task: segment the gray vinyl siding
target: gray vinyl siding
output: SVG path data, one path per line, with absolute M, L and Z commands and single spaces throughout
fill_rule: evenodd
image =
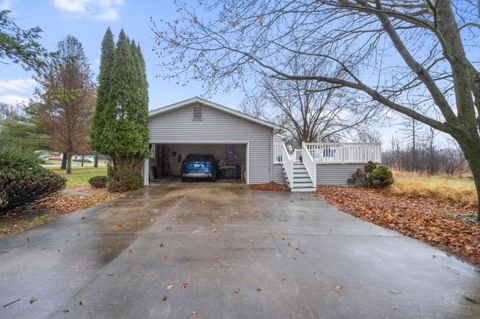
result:
M 278 183 L 285 184 L 285 181 L 283 173 L 283 164 L 273 164 L 273 170 L 272 177 L 272 181 Z
M 364 163 L 347 164 L 341 164 L 317 164 L 317 185 L 347 185 L 347 181 L 358 168 L 363 169 L 364 167 Z
M 211 143 L 236 144 L 248 143 L 249 162 L 248 164 L 249 184 L 268 182 L 272 180 L 272 159 L 273 129 L 241 118 L 207 106 L 203 106 L 203 120 L 193 120 L 193 106 L 196 104 L 191 104 L 184 107 L 155 115 L 149 118 L 149 143 L 167 143 L 171 144 L 182 143 L 198 143 L 207 144 Z

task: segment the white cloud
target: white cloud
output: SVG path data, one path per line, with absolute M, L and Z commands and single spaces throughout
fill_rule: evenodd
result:
M 9 93 L 13 91 L 13 92 L 18 93 L 31 93 L 36 84 L 35 80 L 31 78 L 20 78 L 18 79 L 4 80 L 0 80 L 0 93 Z
M 103 21 L 112 21 L 118 19 L 119 15 L 118 11 L 125 1 L 121 0 L 52 0 L 54 6 L 60 10 L 68 13 L 75 14 L 78 16 L 85 16 L 92 17 L 95 19 Z
M 0 102 L 1 102 L 12 105 L 22 104 L 26 104 L 27 103 L 29 99 L 28 97 L 11 94 L 6 94 L 4 95 L 0 95 Z
M 4 0 L 0 1 L 0 10 L 10 10 L 14 1 L 12 0 Z
M 0 102 L 14 105 L 19 104 L 23 104 L 27 102 L 33 95 L 35 87 L 37 83 L 34 79 L 30 78 L 19 78 L 17 79 L 10 79 L 0 80 Z

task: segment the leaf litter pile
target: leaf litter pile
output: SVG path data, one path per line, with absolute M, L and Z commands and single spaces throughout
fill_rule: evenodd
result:
M 68 214 L 78 210 L 88 208 L 124 195 L 120 193 L 111 194 L 103 190 L 90 189 L 87 191 L 82 190 L 82 193 L 71 193 L 63 192 L 54 194 L 31 204 L 26 207 L 22 207 L 14 210 L 5 212 L 0 214 L 0 238 L 32 228 L 54 219 L 62 215 Z
M 288 192 L 289 190 L 288 186 L 284 184 L 281 184 L 273 182 L 268 182 L 270 183 L 256 184 L 250 186 L 250 190 L 255 191 L 262 191 L 281 192 Z
M 475 264 L 480 265 L 480 225 L 474 222 L 475 205 L 464 206 L 443 200 L 417 196 L 409 196 L 392 193 L 387 189 L 377 189 L 358 187 L 328 186 L 318 186 L 316 194 L 317 196 L 336 206 L 343 211 L 375 224 L 397 231 L 403 234 L 426 242 L 450 252 L 454 253 L 470 261 Z

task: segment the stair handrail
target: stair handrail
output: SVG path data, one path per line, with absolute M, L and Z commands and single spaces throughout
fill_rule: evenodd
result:
M 302 160 L 305 167 L 311 179 L 312 185 L 312 187 L 316 187 L 316 162 L 307 148 L 305 143 L 302 143 Z
M 288 184 L 291 189 L 293 186 L 293 162 L 291 159 L 287 149 L 285 143 L 283 143 L 282 152 L 282 163 L 286 172 L 288 179 Z

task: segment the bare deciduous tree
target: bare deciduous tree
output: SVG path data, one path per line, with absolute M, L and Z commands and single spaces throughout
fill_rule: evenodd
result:
M 275 121 L 283 127 L 293 139 L 294 143 L 299 147 L 302 142 L 339 141 L 346 132 L 357 128 L 359 124 L 363 123 L 372 118 L 374 109 L 363 110 L 363 113 L 358 112 L 360 102 L 352 96 L 338 91 L 334 88 L 329 87 L 315 81 L 308 80 L 304 81 L 279 81 L 274 79 L 264 81 L 264 90 L 265 96 L 275 111 Z
M 159 29 L 154 23 L 159 55 L 171 57 L 166 64 L 172 77 L 181 75 L 205 81 L 209 87 L 238 85 L 247 76 L 256 75 L 286 80 L 313 80 L 355 90 L 393 110 L 452 136 L 460 146 L 471 168 L 480 199 L 480 76 L 474 50 L 478 50 L 478 32 L 480 24 L 477 0 L 364 0 L 268 1 L 205 0 L 200 2 L 209 12 L 218 13 L 214 19 L 205 22 L 183 2 L 177 2 L 181 17 Z M 293 56 L 307 61 L 312 59 L 329 61 L 333 67 L 320 72 L 292 73 L 287 68 Z M 335 73 L 340 68 L 347 77 L 336 78 Z M 412 100 L 418 108 L 411 108 Z M 478 216 L 480 222 L 480 205 Z

